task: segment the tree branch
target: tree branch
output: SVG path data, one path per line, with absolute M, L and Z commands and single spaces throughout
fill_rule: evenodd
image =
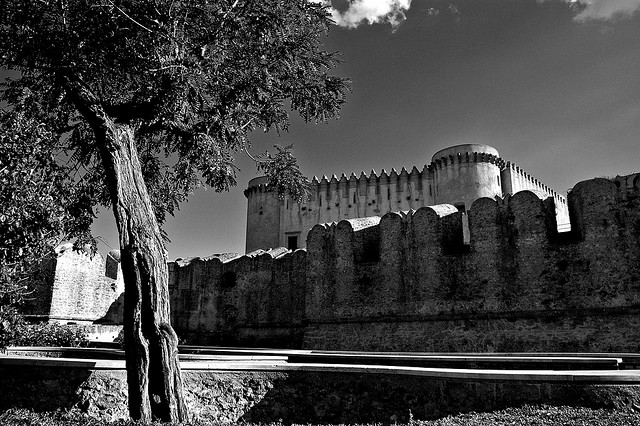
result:
M 127 102 L 119 104 L 111 104 L 103 105 L 104 110 L 109 116 L 113 117 L 115 121 L 123 123 L 126 122 L 130 122 L 137 119 L 146 119 L 148 120 L 154 118 L 154 114 L 155 108 L 158 102 L 155 99 L 154 101 L 144 102 Z
M 111 0 L 107 0 L 110 5 L 116 9 L 124 16 L 135 24 L 137 25 L 148 32 L 153 33 L 154 31 L 145 26 L 136 20 L 134 19 L 112 1 Z

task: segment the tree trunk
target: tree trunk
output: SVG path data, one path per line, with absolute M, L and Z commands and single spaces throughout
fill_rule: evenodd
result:
M 135 141 L 134 129 L 131 125 L 115 123 L 104 110 L 99 100 L 76 75 L 62 73 L 56 76 L 60 84 L 64 87 L 78 109 L 93 128 L 100 153 L 111 198 L 120 241 L 121 263 L 125 287 L 124 314 L 124 330 L 130 418 L 147 423 L 154 419 L 173 422 L 187 421 L 187 411 L 182 392 L 182 381 L 178 358 L 177 337 L 170 323 L 170 312 L 167 259 L 161 235 L 142 174 Z
M 170 323 L 167 258 L 159 229 L 142 175 L 136 147 L 133 129 L 129 126 L 110 122 L 106 124 L 104 135 L 97 135 L 98 139 L 105 138 L 105 143 L 101 150 L 120 239 L 121 263 L 125 287 L 124 314 L 124 335 L 130 416 L 134 419 L 148 422 L 155 418 L 162 421 L 181 422 L 186 420 L 186 409 L 182 392 L 182 381 L 178 358 L 177 337 Z

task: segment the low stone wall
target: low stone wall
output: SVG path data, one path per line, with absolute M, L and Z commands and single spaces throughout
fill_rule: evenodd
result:
M 227 363 L 183 363 L 185 394 L 194 418 L 222 421 L 305 423 L 354 423 L 377 422 L 384 423 L 405 422 L 411 419 L 429 419 L 462 412 L 487 411 L 526 404 L 574 405 L 597 408 L 605 407 L 622 409 L 640 405 L 640 374 L 633 371 L 589 372 L 548 372 L 537 375 L 526 372 L 508 372 L 387 367 L 373 366 L 344 366 L 264 365 L 252 364 L 231 366 Z M 112 420 L 127 417 L 126 375 L 123 361 L 89 361 L 16 357 L 0 357 L 0 409 L 23 407 L 38 411 L 79 410 L 95 417 Z

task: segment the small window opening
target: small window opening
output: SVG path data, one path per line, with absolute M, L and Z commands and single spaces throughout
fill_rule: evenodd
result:
M 287 236 L 287 248 L 292 251 L 298 249 L 298 236 L 296 235 L 292 235 L 294 236 Z

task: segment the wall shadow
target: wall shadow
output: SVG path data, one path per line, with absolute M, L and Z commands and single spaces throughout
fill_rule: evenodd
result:
M 309 424 L 406 423 L 412 420 L 429 420 L 462 413 L 491 411 L 528 404 L 540 404 L 582 406 L 594 408 L 626 408 L 630 401 L 640 402 L 640 385 L 624 386 L 548 383 L 477 381 L 423 378 L 414 376 L 347 373 L 322 373 L 298 372 L 289 374 L 274 381 L 272 388 L 240 417 L 238 421 L 258 423 L 282 422 L 286 424 Z

